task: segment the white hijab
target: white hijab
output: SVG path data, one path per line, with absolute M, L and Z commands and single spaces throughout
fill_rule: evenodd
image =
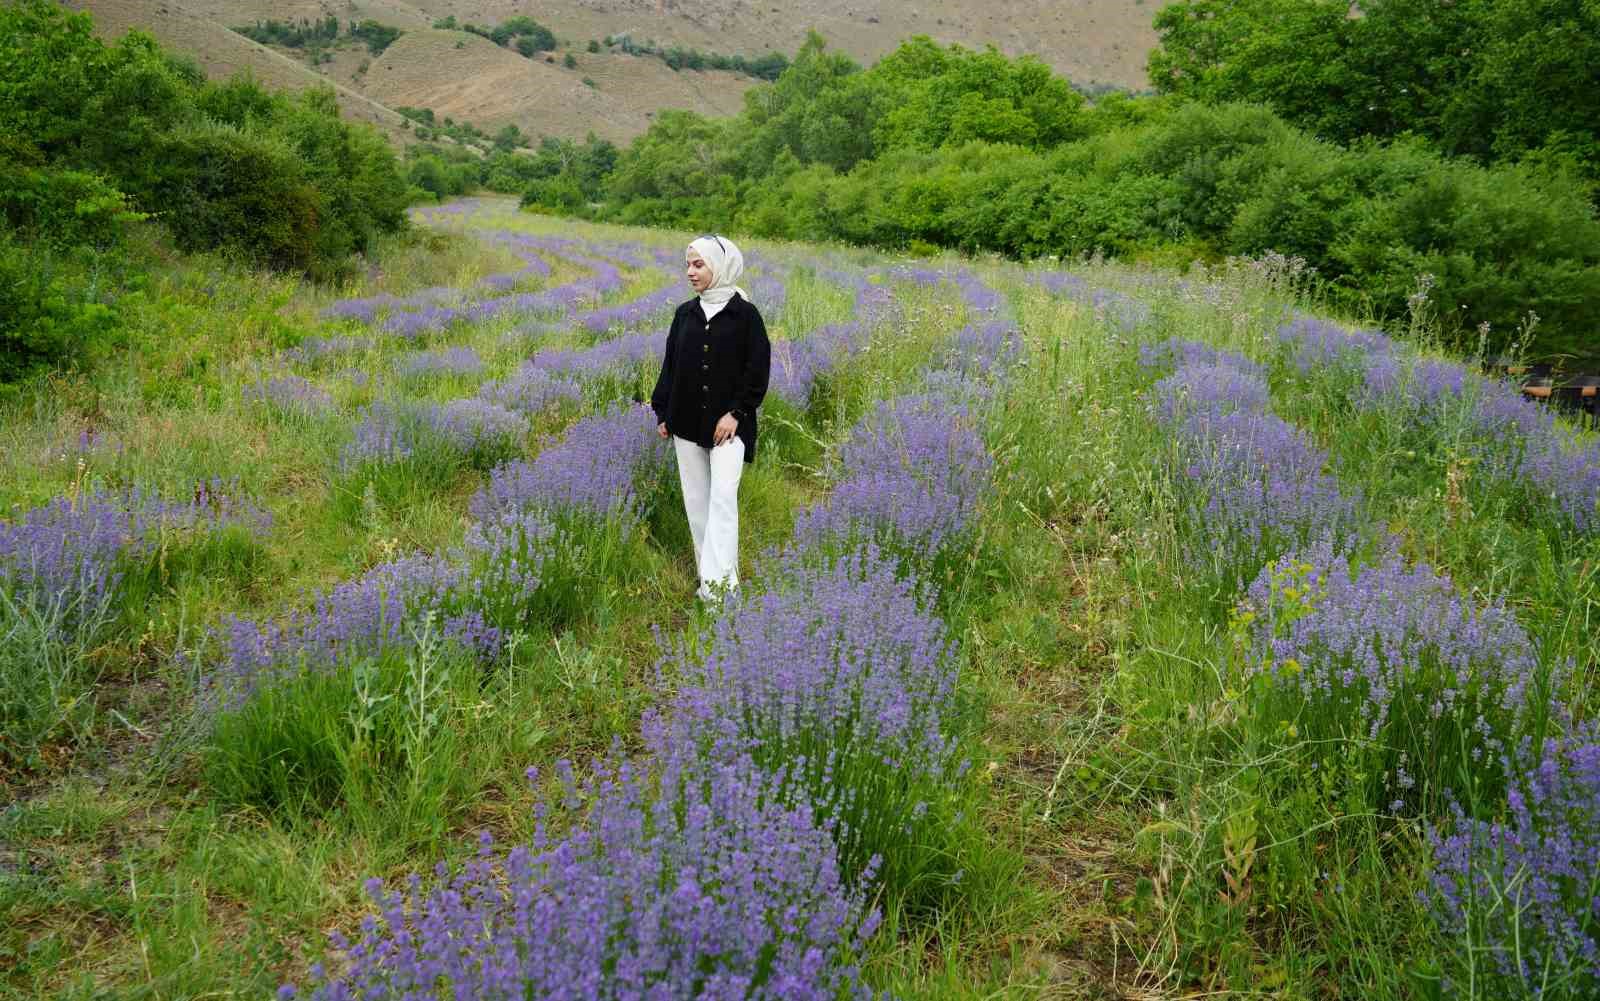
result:
M 691 242 L 686 250 L 686 260 L 692 255 L 698 255 L 710 268 L 712 279 L 710 286 L 698 296 L 708 323 L 736 293 L 749 302 L 749 294 L 734 284 L 742 274 L 744 265 L 742 253 L 731 240 L 714 235 L 700 237 Z

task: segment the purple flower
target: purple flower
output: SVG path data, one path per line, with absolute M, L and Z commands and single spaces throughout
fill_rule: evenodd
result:
M 379 401 L 364 409 L 356 423 L 352 440 L 343 447 L 339 459 L 339 468 L 346 473 L 365 464 L 385 464 L 403 461 L 413 455 L 415 434 L 403 412 L 391 404 Z
M 691 770 L 746 754 L 773 773 L 783 772 L 782 801 L 807 804 L 833 822 L 847 876 L 867 870 L 873 854 L 892 855 L 895 832 L 908 833 L 919 815 L 919 790 L 948 786 L 959 772 L 954 742 L 943 732 L 955 689 L 957 664 L 953 642 L 916 583 L 899 575 L 896 564 L 870 544 L 822 566 L 804 552 L 790 553 L 774 590 L 735 604 L 715 625 L 706 653 L 682 651 L 662 663 L 662 677 L 677 682 L 678 694 L 663 716 L 646 721 L 646 744 L 670 769 Z M 881 843 L 887 829 L 892 843 Z
M 319 415 L 333 409 L 333 398 L 324 390 L 297 376 L 284 376 L 271 378 L 246 387 L 243 394 L 246 401 L 265 403 L 283 411 L 311 415 Z
M 1156 412 L 1164 423 L 1171 425 L 1186 421 L 1196 415 L 1221 417 L 1232 413 L 1266 414 L 1270 407 L 1270 392 L 1263 378 L 1231 364 L 1209 363 L 1187 364 L 1156 384 L 1152 391 Z
M 1180 370 L 1192 367 L 1225 367 L 1266 384 L 1267 375 L 1263 367 L 1238 353 L 1216 348 L 1202 342 L 1179 338 L 1170 338 L 1160 343 L 1141 345 L 1139 352 L 1139 366 L 1147 370 Z
M 454 450 L 479 461 L 489 461 L 516 452 L 530 433 L 530 425 L 523 415 L 482 399 L 470 397 L 450 401 L 434 408 L 428 414 L 428 422 L 432 430 Z
M 260 532 L 270 525 L 270 516 L 240 496 L 236 485 L 217 480 L 197 482 L 189 499 L 170 501 L 137 489 L 118 494 L 96 493 L 60 498 L 24 513 L 15 523 L 0 522 L 0 587 L 14 598 L 41 608 L 63 606 L 67 622 L 81 622 L 99 618 L 117 597 L 125 571 L 136 561 L 149 558 L 162 540 L 174 533 L 203 534 L 233 525 Z
M 563 403 L 576 404 L 581 401 L 582 393 L 580 387 L 570 380 L 556 377 L 530 363 L 524 363 L 514 374 L 505 380 L 488 382 L 479 388 L 480 398 L 530 417 L 549 411 Z
M 1155 412 L 1175 443 L 1174 470 L 1187 527 L 1187 551 L 1191 565 L 1218 578 L 1227 591 L 1233 592 L 1264 562 L 1324 535 L 1344 540 L 1357 534 L 1364 524 L 1359 497 L 1349 495 L 1323 470 L 1329 458 L 1303 432 L 1266 411 L 1267 390 L 1260 378 L 1227 363 L 1186 366 L 1155 385 Z
M 1360 365 L 1364 360 L 1381 356 L 1391 356 L 1395 351 L 1395 342 L 1381 332 L 1372 330 L 1351 330 L 1333 322 L 1306 314 L 1297 314 L 1291 321 L 1278 328 L 1277 339 L 1292 351 L 1292 360 L 1303 375 L 1320 369 L 1348 365 Z
M 858 424 L 839 454 L 843 476 L 828 498 L 798 515 L 794 537 L 804 546 L 826 539 L 859 535 L 892 540 L 914 557 L 931 560 L 973 527 L 978 510 L 987 499 L 993 462 L 967 413 L 960 411 L 958 403 L 929 396 L 907 396 L 884 402 Z
M 260 684 L 295 669 L 328 669 L 352 656 L 373 655 L 384 649 L 407 649 L 415 643 L 415 627 L 428 612 L 438 613 L 444 636 L 487 658 L 499 651 L 499 632 L 487 625 L 481 612 L 462 607 L 461 594 L 469 583 L 462 568 L 438 556 L 414 555 L 375 566 L 360 578 L 339 584 L 314 598 L 310 609 L 294 613 L 281 623 L 226 616 L 216 633 L 225 646 L 222 672 L 209 680 L 210 689 L 236 704 L 249 696 Z
M 1007 321 L 990 321 L 966 325 L 958 331 L 946 353 L 945 364 L 948 368 L 975 375 L 994 376 L 1003 375 L 1020 360 L 1022 352 L 1021 334 L 1015 324 Z
M 561 765 L 568 803 L 588 803 L 586 823 L 558 837 L 541 806 L 534 836 L 499 863 L 486 833 L 476 858 L 451 877 L 441 865 L 432 891 L 415 875 L 403 891 L 385 893 L 375 879 L 368 885 L 379 913 L 365 921 L 359 943 L 333 940 L 349 961 L 341 977 L 313 969 L 311 998 L 326 1001 L 363 997 L 431 997 L 438 993 L 484 1001 L 527 998 L 774 999 L 813 1001 L 871 997 L 861 982 L 855 951 L 878 924 L 860 893 L 845 888 L 830 838 L 804 805 L 783 806 L 768 793 L 771 780 L 742 761 L 716 765 L 705 782 L 668 783 L 657 795 L 648 776 L 627 763 L 598 764 L 591 779 L 580 781 Z
M 1099 321 L 1111 323 L 1125 333 L 1131 332 L 1150 318 L 1153 313 L 1148 305 L 1119 291 L 1091 286 L 1081 277 L 1061 272 L 1046 272 L 1033 277 L 1035 282 L 1056 296 L 1078 302 L 1091 308 Z
M 574 423 L 562 440 L 545 449 L 532 461 L 516 460 L 494 469 L 487 485 L 470 501 L 469 510 L 476 520 L 487 523 L 537 510 L 553 516 L 573 513 L 602 519 L 617 518 L 630 527 L 643 516 L 645 505 L 638 486 L 658 481 L 667 467 L 667 445 L 655 433 L 655 417 L 646 406 L 616 407 Z
M 1464 600 L 1445 576 L 1422 564 L 1410 568 L 1393 550 L 1371 565 L 1355 567 L 1326 541 L 1267 566 L 1250 587 L 1242 608 L 1249 635 L 1249 671 L 1265 680 L 1272 718 L 1295 722 L 1302 737 L 1338 754 L 1347 740 L 1362 742 L 1382 763 L 1375 778 L 1382 788 L 1372 799 L 1375 808 L 1398 798 L 1414 805 L 1424 790 L 1435 796 L 1470 773 L 1486 788 L 1495 788 L 1491 767 L 1536 720 L 1555 708 L 1537 704 L 1538 649 L 1510 611 L 1497 600 L 1479 605 Z M 1404 773 L 1427 770 L 1427 790 L 1414 788 Z
M 1564 740 L 1547 740 L 1538 751 L 1506 763 L 1514 774 L 1501 817 L 1490 822 L 1471 818 L 1457 807 L 1453 829 L 1430 828 L 1429 841 L 1433 855 L 1431 907 L 1447 941 L 1463 943 L 1456 956 L 1470 966 L 1456 981 L 1471 977 L 1486 997 L 1589 998 L 1600 992 L 1600 850 L 1600 746 L 1590 731 Z
M 457 346 L 437 350 L 413 352 L 401 358 L 396 367 L 400 375 L 407 377 L 437 376 L 441 375 L 476 376 L 482 372 L 483 363 L 477 352 L 469 347 Z

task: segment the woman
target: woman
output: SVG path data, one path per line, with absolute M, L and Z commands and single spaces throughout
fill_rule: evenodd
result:
M 743 464 L 753 462 L 757 435 L 756 413 L 769 383 L 770 345 L 761 314 L 735 283 L 743 272 L 743 256 L 731 240 L 707 235 L 690 242 L 686 252 L 687 279 L 699 296 L 678 307 L 668 334 L 662 368 L 651 399 L 661 437 L 673 437 L 700 583 L 697 593 L 702 600 L 713 601 L 737 587 L 738 520 L 737 493 Z

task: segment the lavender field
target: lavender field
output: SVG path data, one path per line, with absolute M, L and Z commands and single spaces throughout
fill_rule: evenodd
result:
M 774 338 L 761 448 L 741 487 L 742 593 L 719 610 L 699 606 L 675 468 L 647 407 L 692 235 L 576 224 L 472 198 L 413 211 L 423 237 L 392 240 L 340 291 L 196 256 L 177 261 L 141 294 L 142 340 L 113 368 L 7 404 L 0 442 L 0 998 L 283 998 L 1585 998 L 1600 995 L 1600 735 L 1591 723 L 1600 650 L 1600 438 L 1466 361 L 1430 349 L 1433 307 L 1420 292 L 1403 335 L 1324 316 L 1296 262 L 1271 256 L 1176 274 L 1089 262 L 1052 266 L 752 241 L 744 282 Z

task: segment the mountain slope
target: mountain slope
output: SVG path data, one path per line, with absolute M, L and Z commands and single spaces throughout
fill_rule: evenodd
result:
M 589 42 L 625 34 L 636 42 L 695 48 L 704 53 L 753 57 L 772 50 L 791 56 L 814 28 L 833 46 L 868 64 L 916 33 L 978 49 L 990 43 L 1010 55 L 1034 54 L 1080 85 L 1144 86 L 1144 56 L 1156 39 L 1149 22 L 1158 4 L 1124 0 L 971 0 L 923 5 L 874 0 L 806 0 L 785 4 L 764 0 L 550 0 L 536 5 L 507 0 L 79 0 L 78 5 L 93 12 L 101 31 L 112 38 L 135 26 L 149 30 L 171 48 L 194 55 L 213 76 L 247 69 L 271 85 L 300 89 L 323 78 L 339 87 L 341 105 L 352 117 L 375 122 L 400 139 L 394 106 L 418 106 L 492 130 L 513 122 L 530 134 L 581 137 L 591 131 L 620 143 L 643 131 L 661 109 L 692 107 L 709 114 L 734 114 L 754 80 L 726 72 L 671 71 L 659 58 L 587 51 Z M 371 19 L 407 32 L 377 58 L 352 44 L 314 70 L 300 54 L 261 46 L 228 29 L 262 20 L 318 20 L 331 15 L 343 22 Z M 561 50 L 528 59 L 470 33 L 434 30 L 431 25 L 445 17 L 491 27 L 515 16 L 531 16 L 556 32 Z M 562 65 L 569 52 L 577 66 Z

